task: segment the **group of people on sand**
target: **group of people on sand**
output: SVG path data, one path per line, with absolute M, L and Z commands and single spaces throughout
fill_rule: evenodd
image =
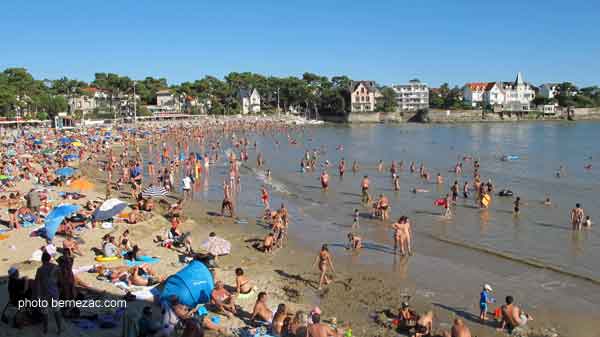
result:
M 262 219 L 270 226 L 271 231 L 267 234 L 263 240 L 262 249 L 265 254 L 272 253 L 277 248 L 282 248 L 288 239 L 289 216 L 288 211 L 283 202 L 278 210 L 272 211 L 268 208 L 265 208 L 265 212 Z

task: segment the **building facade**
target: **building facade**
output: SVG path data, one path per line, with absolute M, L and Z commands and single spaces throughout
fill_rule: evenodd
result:
M 261 109 L 261 98 L 259 93 L 257 89 L 253 88 L 251 89 L 240 89 L 238 95 L 240 99 L 241 103 L 241 110 L 242 114 L 256 113 L 260 113 Z
M 376 101 L 382 96 L 379 90 L 378 90 L 374 81 L 353 81 L 351 85 L 351 112 L 374 112 L 376 105 Z
M 539 95 L 540 96 L 545 98 L 550 99 L 554 98 L 559 95 L 559 84 L 555 83 L 545 83 L 540 86 L 538 91 Z
M 429 106 L 429 89 L 428 85 L 417 80 L 412 80 L 408 84 L 396 85 L 391 86 L 396 94 L 397 108 L 400 111 L 416 111 L 420 109 L 427 109 Z
M 502 110 L 507 111 L 529 111 L 531 107 L 531 103 L 535 97 L 535 90 L 532 85 L 524 81 L 521 73 L 519 71 L 514 82 L 481 82 L 467 83 L 463 88 L 463 94 L 465 102 L 473 106 L 487 106 L 498 107 Z

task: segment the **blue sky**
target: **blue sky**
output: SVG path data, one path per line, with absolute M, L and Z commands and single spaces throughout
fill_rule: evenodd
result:
M 600 1 L 589 0 L 503 1 L 418 0 L 370 1 L 287 0 L 271 1 L 198 0 L 149 1 L 139 0 L 89 1 L 5 0 L 0 5 L 0 68 L 18 66 L 27 68 L 37 77 L 55 78 L 63 75 L 87 81 L 92 79 L 94 72 L 115 72 L 137 78 L 148 76 L 167 77 L 171 83 L 193 80 L 208 74 L 220 77 L 232 71 L 250 71 L 274 76 L 300 75 L 306 71 L 327 75 L 347 74 L 354 79 L 373 79 L 382 84 L 401 83 L 415 77 L 436 86 L 443 82 L 460 85 L 469 81 L 512 80 L 517 71 L 522 71 L 526 80 L 535 83 L 569 80 L 582 86 L 600 83 Z

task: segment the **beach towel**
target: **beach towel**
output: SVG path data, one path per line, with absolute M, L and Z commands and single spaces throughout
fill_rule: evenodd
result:
M 145 257 L 145 259 L 139 259 L 134 261 L 130 260 L 124 260 L 124 262 L 127 266 L 131 267 L 138 266 L 145 264 L 152 264 L 157 263 L 161 260 L 159 258 Z

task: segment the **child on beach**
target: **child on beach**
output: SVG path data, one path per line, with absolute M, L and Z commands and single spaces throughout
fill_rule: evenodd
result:
M 481 293 L 480 294 L 480 299 L 479 303 L 480 309 L 480 316 L 479 316 L 482 321 L 486 321 L 487 319 L 488 304 L 495 303 L 495 299 L 490 295 L 493 290 L 489 284 L 485 284 Z
M 357 236 L 353 233 L 352 232 L 347 234 L 347 236 L 350 249 L 356 250 L 362 248 L 362 241 L 361 237 Z
M 359 228 L 359 221 L 360 213 L 358 209 L 355 209 L 354 212 L 354 216 L 353 221 L 352 228 L 355 229 Z

